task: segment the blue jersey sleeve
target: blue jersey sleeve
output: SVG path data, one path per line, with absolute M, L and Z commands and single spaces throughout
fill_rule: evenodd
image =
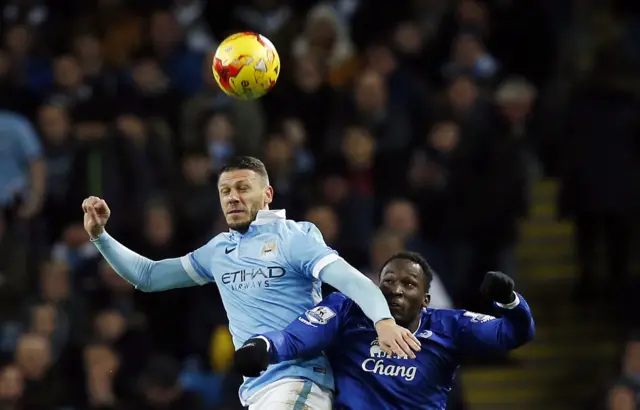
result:
M 195 273 L 188 270 L 184 259 L 188 257 L 167 259 L 155 261 L 149 259 L 132 251 L 117 241 L 106 232 L 103 232 L 93 243 L 107 261 L 119 275 L 140 290 L 146 292 L 154 292 L 193 286 L 204 283 Z
M 214 274 L 206 267 L 212 265 L 210 262 L 212 261 L 215 255 L 215 248 L 210 242 L 205 245 L 192 252 L 189 253 L 181 258 L 180 259 L 182 266 L 192 280 L 198 284 L 201 285 L 214 282 Z
M 15 129 L 17 137 L 20 158 L 27 162 L 42 157 L 42 147 L 36 132 L 29 121 L 25 118 L 21 117 L 16 117 L 15 125 Z
M 338 253 L 326 245 L 321 233 L 315 225 L 307 222 L 298 223 L 298 229 L 293 230 L 290 234 L 284 247 L 287 260 L 293 269 L 301 273 L 306 276 L 318 279 L 321 270 L 329 264 L 339 259 Z
M 269 332 L 262 335 L 268 342 L 272 363 L 276 363 L 299 358 L 315 357 L 332 344 L 339 335 L 348 317 L 348 313 L 353 302 L 341 293 L 333 293 L 313 308 L 300 316 L 283 330 Z
M 507 351 L 521 346 L 533 339 L 535 331 L 534 321 L 528 303 L 517 293 L 515 301 L 508 305 L 495 304 L 503 310 L 502 318 L 465 311 L 460 314 L 457 321 L 456 344 L 461 351 L 466 352 Z

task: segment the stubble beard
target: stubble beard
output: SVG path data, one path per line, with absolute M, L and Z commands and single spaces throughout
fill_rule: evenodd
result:
M 249 218 L 245 221 L 233 223 L 228 223 L 228 227 L 233 230 L 242 233 L 246 233 L 248 230 L 252 222 L 256 220 L 257 214 L 257 209 L 248 209 L 247 211 L 249 214 Z

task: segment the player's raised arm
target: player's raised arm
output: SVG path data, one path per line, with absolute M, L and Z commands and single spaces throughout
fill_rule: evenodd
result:
M 273 331 L 251 338 L 235 353 L 234 364 L 237 371 L 244 376 L 255 377 L 267 368 L 268 364 L 290 360 L 317 356 L 337 339 L 345 322 L 345 314 L 353 303 L 342 294 L 333 293 L 319 304 L 303 314 L 281 331 Z
M 198 285 L 206 283 L 208 278 L 194 269 L 189 257 L 166 259 L 159 261 L 153 261 L 132 251 L 117 241 L 106 232 L 104 228 L 110 216 L 110 210 L 105 201 L 97 197 L 89 197 L 83 201 L 82 208 L 84 212 L 84 226 L 92 241 L 105 259 L 119 275 L 140 290 L 146 292 L 155 292 Z
M 294 269 L 327 283 L 346 295 L 354 301 L 374 324 L 378 333 L 381 348 L 386 352 L 415 358 L 414 351 L 420 351 L 420 343 L 414 335 L 406 329 L 396 325 L 385 298 L 380 290 L 373 282 L 343 259 L 333 250 L 326 245 L 319 230 L 313 224 L 305 223 L 300 225 L 302 229 L 291 238 L 288 259 Z
M 488 272 L 485 277 L 480 290 L 485 296 L 492 300 L 502 309 L 503 317 L 498 319 L 491 316 L 468 312 L 464 312 L 458 320 L 457 342 L 459 347 L 464 351 L 480 352 L 489 350 L 496 351 L 505 351 L 514 349 L 525 344 L 533 339 L 535 331 L 534 321 L 529 306 L 520 294 L 514 293 L 514 281 L 502 272 Z

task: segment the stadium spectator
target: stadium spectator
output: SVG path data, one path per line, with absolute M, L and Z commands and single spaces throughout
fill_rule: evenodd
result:
M 608 397 L 607 410 L 637 409 L 638 403 L 637 398 L 640 391 L 640 385 L 638 381 L 638 376 L 640 373 L 640 342 L 637 335 L 627 341 L 624 350 L 621 362 L 622 371 L 619 378 L 609 392 Z
M 149 35 L 147 47 L 159 63 L 169 79 L 172 87 L 187 96 L 191 96 L 202 88 L 202 78 L 200 74 L 203 58 L 202 54 L 187 48 L 184 42 L 184 34 L 176 18 L 170 11 L 159 10 L 152 13 L 149 23 Z
M 13 298 L 19 298 L 25 295 L 29 281 L 27 268 L 29 235 L 35 218 L 40 213 L 46 194 L 46 165 L 43 158 L 42 145 L 28 119 L 15 113 L 0 111 L 0 127 L 3 135 L 0 147 L 0 264 L 2 272 L 2 298 L 11 305 Z
M 638 188 L 628 177 L 639 173 L 634 137 L 637 131 L 634 106 L 630 102 L 634 97 L 626 91 L 613 89 L 598 82 L 594 83 L 575 94 L 567 116 L 565 139 L 562 148 L 563 161 L 560 173 L 563 183 L 559 200 L 562 216 L 576 221 L 575 239 L 580 275 L 575 291 L 576 300 L 584 302 L 596 296 L 606 296 L 611 306 L 620 305 L 626 298 L 630 273 L 631 231 L 631 216 L 637 212 L 640 198 Z M 606 252 L 603 256 L 609 278 L 606 295 L 599 292 L 595 269 L 598 265 L 599 255 L 596 250 L 601 240 L 606 244 Z M 607 150 L 602 151 L 601 136 L 607 132 Z M 600 166 L 595 168 L 588 164 L 597 161 Z
M 20 409 L 25 387 L 23 375 L 19 368 L 14 365 L 6 365 L 0 371 L 0 403 L 8 410 L 16 410 Z
M 207 5 L 205 1 L 201 0 L 188 0 L 184 1 L 173 1 L 173 12 L 182 29 L 185 34 L 185 41 L 189 49 L 202 53 L 206 53 L 215 48 L 216 42 L 211 29 L 206 20 Z
M 349 35 L 349 30 L 341 20 L 335 9 L 327 5 L 320 4 L 308 12 L 304 34 L 293 41 L 293 56 L 299 58 L 308 55 L 313 55 L 325 64 L 329 81 L 332 86 L 339 87 L 346 85 L 352 80 L 359 68 L 358 59 Z

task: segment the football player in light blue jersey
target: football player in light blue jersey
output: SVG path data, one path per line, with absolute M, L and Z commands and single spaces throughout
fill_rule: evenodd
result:
M 274 196 L 264 164 L 255 157 L 238 157 L 230 161 L 221 172 L 218 182 L 221 205 L 230 231 L 218 235 L 202 247 L 180 258 L 152 261 L 124 247 L 104 230 L 111 211 L 102 198 L 90 197 L 83 201 L 84 225 L 91 239 L 107 261 L 119 275 L 142 291 L 151 292 L 211 283 L 217 283 L 227 313 L 234 344 L 237 350 L 254 334 L 280 330 L 321 300 L 320 282 L 326 282 L 354 300 L 375 326 L 382 350 L 390 354 L 415 356 L 414 351 L 420 351 L 420 344 L 412 333 L 396 324 L 381 292 L 375 284 L 351 266 L 326 245 L 318 229 L 312 223 L 287 220 L 284 210 L 268 210 Z M 240 390 L 240 400 L 252 410 L 331 409 L 334 384 L 332 371 L 323 354 L 311 359 L 285 361 L 271 366 L 258 377 L 246 378 Z

